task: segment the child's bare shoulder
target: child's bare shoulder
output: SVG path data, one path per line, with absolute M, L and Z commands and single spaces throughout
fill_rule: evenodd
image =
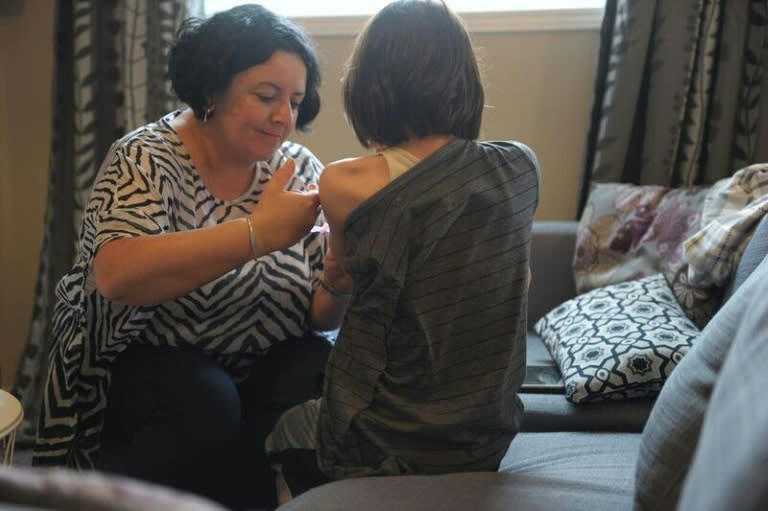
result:
M 370 182 L 374 174 L 378 172 L 378 167 L 382 164 L 381 159 L 378 155 L 369 155 L 360 157 L 350 158 L 339 160 L 331 163 L 326 166 L 323 171 L 320 178 L 320 188 L 333 189 L 331 190 L 342 191 L 346 189 L 357 189 L 362 182 Z
M 335 161 L 327 165 L 323 171 L 323 175 L 327 175 L 331 177 L 342 177 L 346 179 L 364 173 L 372 168 L 379 159 L 378 155 L 367 155 L 367 156 L 348 158 Z

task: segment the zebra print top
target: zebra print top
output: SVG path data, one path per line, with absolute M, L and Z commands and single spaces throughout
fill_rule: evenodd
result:
M 91 268 L 96 250 L 105 243 L 118 238 L 174 232 L 210 226 L 247 215 L 258 202 L 263 187 L 286 155 L 296 160 L 297 172 L 289 188 L 299 190 L 317 181 L 322 166 L 310 151 L 297 144 L 286 142 L 269 162 L 258 162 L 252 186 L 242 197 L 228 201 L 217 199 L 206 189 L 185 147 L 169 123 L 179 112 L 175 112 L 128 134 L 113 144 L 99 171 L 86 208 L 75 265 L 58 283 L 52 329 L 54 342 L 35 449 L 35 465 L 67 465 L 85 468 L 93 467 L 106 401 L 110 364 L 132 341 L 169 346 L 192 346 L 210 353 L 238 378 L 244 374 L 253 359 L 276 342 L 304 334 L 308 328 L 308 312 L 314 284 L 321 273 L 326 240 L 322 233 L 311 233 L 290 248 L 250 261 L 181 298 L 150 306 L 121 305 L 106 300 L 97 292 Z

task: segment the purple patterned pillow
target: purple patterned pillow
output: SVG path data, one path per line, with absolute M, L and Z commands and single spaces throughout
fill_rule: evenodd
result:
M 686 314 L 698 327 L 703 327 L 719 305 L 720 291 L 712 288 L 698 288 L 689 284 L 687 278 L 687 266 L 683 258 L 682 243 L 699 229 L 702 207 L 709 187 L 671 188 L 654 185 L 641 186 L 621 183 L 595 183 L 592 189 L 578 228 L 574 270 L 577 292 L 582 293 L 604 286 L 637 279 L 658 273 L 664 274 Z

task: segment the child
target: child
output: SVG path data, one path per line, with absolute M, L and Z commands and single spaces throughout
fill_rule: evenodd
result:
M 346 72 L 343 91 L 345 109 L 361 145 L 378 151 L 372 155 L 340 161 L 325 168 L 320 180 L 320 200 L 330 226 L 330 247 L 351 279 L 347 290 L 323 286 L 337 296 L 347 295 L 349 305 L 326 371 L 323 398 L 300 405 L 284 414 L 266 443 L 272 461 L 281 468 L 293 495 L 326 480 L 369 475 L 495 470 L 519 428 L 522 405 L 516 393 L 524 378 L 528 259 L 531 226 L 538 199 L 538 163 L 530 149 L 517 142 L 477 142 L 485 98 L 470 38 L 460 19 L 441 2 L 426 0 L 399 0 L 388 5 L 370 20 L 358 39 Z

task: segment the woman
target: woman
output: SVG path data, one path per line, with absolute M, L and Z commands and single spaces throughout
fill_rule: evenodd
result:
M 35 453 L 35 464 L 99 468 L 203 494 L 234 507 L 268 505 L 274 501 L 274 484 L 264 460 L 263 441 L 281 411 L 316 394 L 329 346 L 311 331 L 336 328 L 345 302 L 325 289 L 347 285 L 332 256 L 326 253 L 323 233 L 310 231 L 318 216 L 317 182 L 320 164 L 308 150 L 285 140 L 295 127 L 304 130 L 320 111 L 318 62 L 310 41 L 295 25 L 257 5 L 243 5 L 205 19 L 186 20 L 168 59 L 173 90 L 188 107 L 131 132 L 113 145 L 101 168 L 86 209 L 76 264 L 58 285 L 53 331 L 55 343 Z
M 470 37 L 460 19 L 442 2 L 431 0 L 399 0 L 388 5 L 372 18 L 358 38 L 344 81 L 344 108 L 363 147 L 376 149 L 376 154 L 335 162 L 324 169 L 320 184 L 320 199 L 330 227 L 332 251 L 344 255 L 343 264 L 355 283 L 337 290 L 350 293 L 349 306 L 327 367 L 322 398 L 294 408 L 282 416 L 266 445 L 271 458 L 280 467 L 291 496 L 327 480 L 373 475 L 426 474 L 466 471 L 495 471 L 518 429 L 523 407 L 516 393 L 524 378 L 529 241 L 539 187 L 538 160 L 526 145 L 512 141 L 478 141 L 485 95 Z

